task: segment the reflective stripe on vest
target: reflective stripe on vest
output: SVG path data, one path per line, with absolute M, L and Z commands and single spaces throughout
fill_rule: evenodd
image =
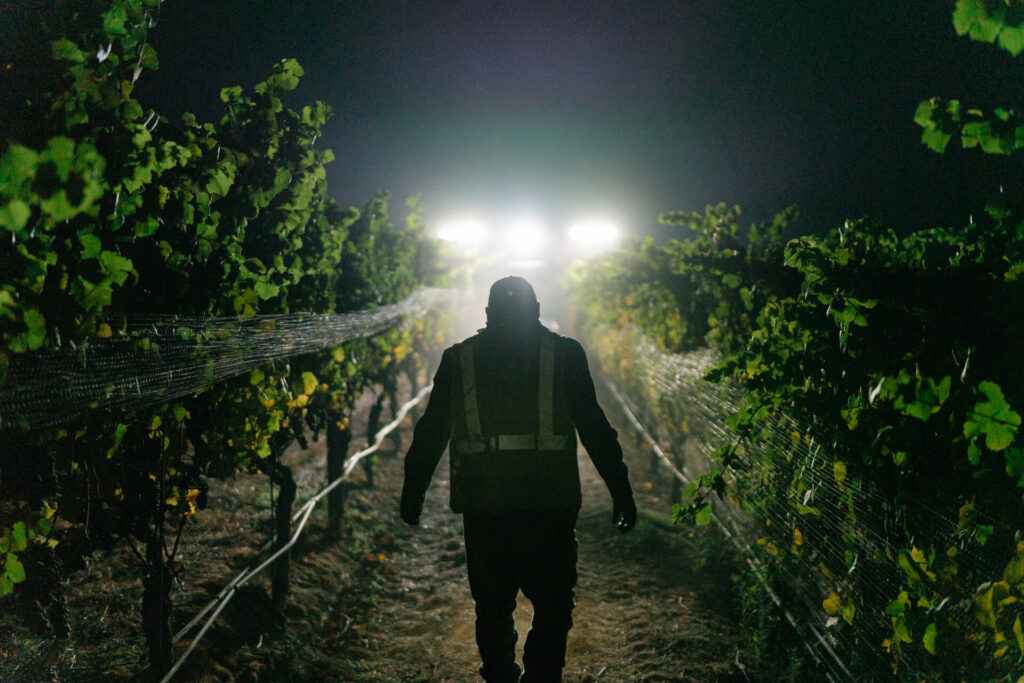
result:
M 554 411 L 554 349 L 552 336 L 544 334 L 541 338 L 540 349 L 538 387 L 538 432 L 534 434 L 503 434 L 488 436 L 483 435 L 480 421 L 474 357 L 475 343 L 463 343 L 460 356 L 466 431 L 464 436 L 456 440 L 455 447 L 461 453 L 480 453 L 490 451 L 528 450 L 547 451 L 560 450 L 570 447 L 573 442 L 573 434 L 555 434 L 553 429 Z

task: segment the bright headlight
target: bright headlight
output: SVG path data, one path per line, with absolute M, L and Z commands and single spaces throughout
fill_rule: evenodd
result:
M 442 223 L 437 233 L 437 237 L 442 240 L 451 242 L 467 249 L 471 249 L 479 245 L 486 236 L 486 231 L 482 223 L 474 219 L 468 218 L 459 218 Z
M 569 231 L 569 238 L 575 244 L 588 250 L 600 250 L 614 247 L 620 239 L 620 232 L 616 224 L 608 219 L 587 219 L 573 224 Z

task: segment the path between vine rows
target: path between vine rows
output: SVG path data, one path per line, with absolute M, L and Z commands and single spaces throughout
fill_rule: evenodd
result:
M 303 540 L 294 548 L 287 631 L 276 630 L 270 606 L 269 581 L 263 576 L 242 589 L 201 643 L 176 681 L 294 681 L 465 682 L 478 680 L 473 607 L 466 576 L 461 517 L 449 512 L 447 459 L 442 460 L 428 495 L 420 528 L 407 527 L 396 516 L 402 477 L 401 457 L 411 440 L 412 419 L 407 419 L 395 439 L 390 439 L 375 464 L 375 487 L 368 487 L 364 472 L 357 467 L 347 499 L 344 539 L 335 543 L 326 538 L 324 513 L 319 507 Z M 730 587 L 728 559 L 708 533 L 690 536 L 668 522 L 670 483 L 664 473 L 651 472 L 648 453 L 632 448 L 632 436 L 609 404 L 605 406 L 623 441 L 642 517 L 635 531 L 622 535 L 610 525 L 610 496 L 581 448 L 580 456 L 584 501 L 578 524 L 579 576 L 574 627 L 570 633 L 565 681 L 742 681 L 743 649 L 734 628 L 737 606 Z M 67 594 L 71 639 L 0 638 L 0 672 L 11 662 L 33 659 L 31 667 L 20 666 L 18 679 L 55 681 L 144 680 L 144 646 L 139 629 L 138 565 L 123 548 L 104 560 L 97 555 L 69 580 Z M 184 534 L 180 554 L 184 577 L 176 592 L 172 627 L 179 627 L 248 562 L 270 531 L 268 486 L 254 474 L 211 485 L 210 506 Z M 287 457 L 296 473 L 301 501 L 324 482 L 324 444 L 320 440 L 306 452 L 295 450 Z M 516 615 L 520 656 L 531 616 L 529 601 L 521 596 Z M 353 421 L 356 434 L 364 434 L 369 401 L 364 397 Z M 350 453 L 364 444 L 357 438 Z

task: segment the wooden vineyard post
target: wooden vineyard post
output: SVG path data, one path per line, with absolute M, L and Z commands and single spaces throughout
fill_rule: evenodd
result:
M 145 528 L 145 547 L 142 607 L 142 626 L 146 641 L 150 664 L 150 672 L 155 680 L 159 680 L 171 665 L 172 642 L 169 621 L 171 576 L 164 557 L 164 525 L 166 508 L 164 499 L 162 459 L 156 489 L 150 492 L 154 495 L 152 515 Z
M 385 395 L 383 392 L 377 398 L 369 413 L 367 429 L 367 446 L 373 446 L 375 436 L 380 426 L 380 422 L 383 411 Z M 368 456 L 362 460 L 362 466 L 369 486 L 373 488 L 374 484 L 373 456 Z
M 276 552 L 290 541 L 292 508 L 296 497 L 296 485 L 291 470 L 278 459 L 284 449 L 282 448 L 269 458 L 257 462 L 258 466 L 279 488 L 278 498 L 275 503 L 275 539 L 273 548 Z M 290 550 L 284 553 L 274 562 L 272 570 L 272 600 L 274 611 L 283 616 L 286 608 L 290 582 Z M 285 625 L 282 619 L 282 627 Z
M 342 475 L 344 464 L 352 437 L 349 421 L 339 413 L 332 412 L 328 414 L 327 425 L 327 481 L 331 482 Z M 340 538 L 342 530 L 343 511 L 346 493 L 344 483 L 329 493 L 327 497 L 328 507 L 328 533 L 331 538 Z

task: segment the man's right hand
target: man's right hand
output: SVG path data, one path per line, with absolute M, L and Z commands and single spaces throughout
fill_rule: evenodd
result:
M 400 504 L 400 516 L 406 523 L 412 526 L 417 526 L 419 522 L 424 502 L 422 497 L 416 498 L 408 494 L 403 487 Z

